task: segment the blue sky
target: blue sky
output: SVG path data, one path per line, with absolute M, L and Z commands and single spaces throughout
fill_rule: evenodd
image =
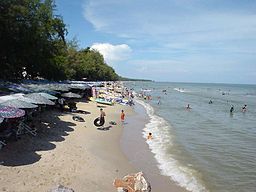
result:
M 157 81 L 184 82 L 227 83 L 235 83 L 256 84 L 256 0 L 158 0 L 56 0 L 57 9 L 56 13 L 62 15 L 69 31 L 68 39 L 76 38 L 81 48 L 90 47 L 97 50 L 102 53 L 106 62 L 115 69 L 118 74 L 126 77 L 150 79 Z

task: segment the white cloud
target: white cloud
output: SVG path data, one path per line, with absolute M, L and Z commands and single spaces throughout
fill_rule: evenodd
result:
M 112 65 L 112 66 L 116 64 L 117 62 L 127 60 L 129 57 L 132 51 L 132 50 L 127 44 L 123 44 L 115 45 L 108 43 L 94 43 L 90 48 L 98 51 L 102 54 L 104 58 L 107 63 L 108 64 Z
M 229 41 L 245 39 L 255 39 L 256 25 L 256 15 L 252 8 L 255 6 L 239 6 L 235 7 L 231 1 L 225 5 L 227 6 L 220 7 L 213 1 L 209 1 L 208 5 L 199 1 L 195 1 L 169 0 L 164 3 L 160 3 L 157 1 L 139 1 L 125 0 L 121 1 L 89 0 L 84 7 L 84 16 L 94 27 L 98 31 L 114 34 L 120 37 L 142 39 L 150 38 L 156 41 L 175 43 L 180 43 L 187 42 L 192 44 L 199 43 L 214 43 L 217 41 Z
M 126 61 L 126 67 L 132 67 L 130 74 L 137 72 L 138 77 L 153 74 L 160 79 L 171 73 L 174 78 L 187 77 L 189 82 L 190 76 L 183 74 L 189 72 L 199 78 L 198 74 L 202 71 L 203 74 L 210 77 L 220 73 L 222 71 L 232 70 L 232 74 L 239 73 L 240 69 L 244 68 L 248 70 L 241 74 L 246 78 L 248 71 L 256 71 L 255 61 L 256 49 L 256 1 L 252 1 L 245 3 L 241 1 L 225 0 L 209 0 L 205 1 L 199 0 L 169 0 L 165 1 L 145 0 L 86 0 L 84 7 L 84 16 L 87 21 L 91 23 L 94 29 L 98 32 L 110 37 L 109 42 L 116 37 L 126 43 L 133 47 L 133 57 Z M 108 63 L 113 65 L 122 59 L 128 58 L 131 51 L 130 47 L 126 45 L 96 44 L 92 46 L 101 52 Z M 118 71 L 128 75 L 129 70 L 120 67 Z M 228 75 L 223 76 L 229 79 Z

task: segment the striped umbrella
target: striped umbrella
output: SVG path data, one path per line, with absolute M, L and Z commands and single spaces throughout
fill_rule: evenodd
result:
M 0 117 L 3 118 L 16 118 L 21 117 L 25 115 L 25 111 L 24 110 L 12 107 L 11 107 L 0 105 Z

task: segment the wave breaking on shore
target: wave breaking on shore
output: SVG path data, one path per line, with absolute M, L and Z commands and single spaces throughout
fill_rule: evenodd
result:
M 189 191 L 196 192 L 208 192 L 202 181 L 200 179 L 199 173 L 188 166 L 185 166 L 175 159 L 174 155 L 170 153 L 170 149 L 173 145 L 173 137 L 171 133 L 171 127 L 166 120 L 161 117 L 156 115 L 152 106 L 139 99 L 136 99 L 136 102 L 143 106 L 145 108 L 148 115 L 150 119 L 149 123 L 145 125 L 143 135 L 146 139 L 148 132 L 151 132 L 153 136 L 152 140 L 147 141 L 150 149 L 158 163 L 158 167 L 160 170 L 162 175 L 168 176 L 175 182 L 182 187 Z

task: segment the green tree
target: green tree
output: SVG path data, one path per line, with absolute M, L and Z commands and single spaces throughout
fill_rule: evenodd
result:
M 51 79 L 63 77 L 63 74 L 57 74 L 62 66 L 58 62 L 62 60 L 54 58 L 57 57 L 64 56 L 66 49 L 65 36 L 67 32 L 65 26 L 61 17 L 53 15 L 53 11 L 55 6 L 52 0 L 47 0 L 43 1 L 39 0 L 0 0 L 0 9 L 1 13 L 0 18 L 0 55 L 1 71 L 5 72 L 0 74 L 0 78 L 9 79 L 22 78 L 22 71 L 26 70 L 28 77 L 33 78 L 38 76 Z

